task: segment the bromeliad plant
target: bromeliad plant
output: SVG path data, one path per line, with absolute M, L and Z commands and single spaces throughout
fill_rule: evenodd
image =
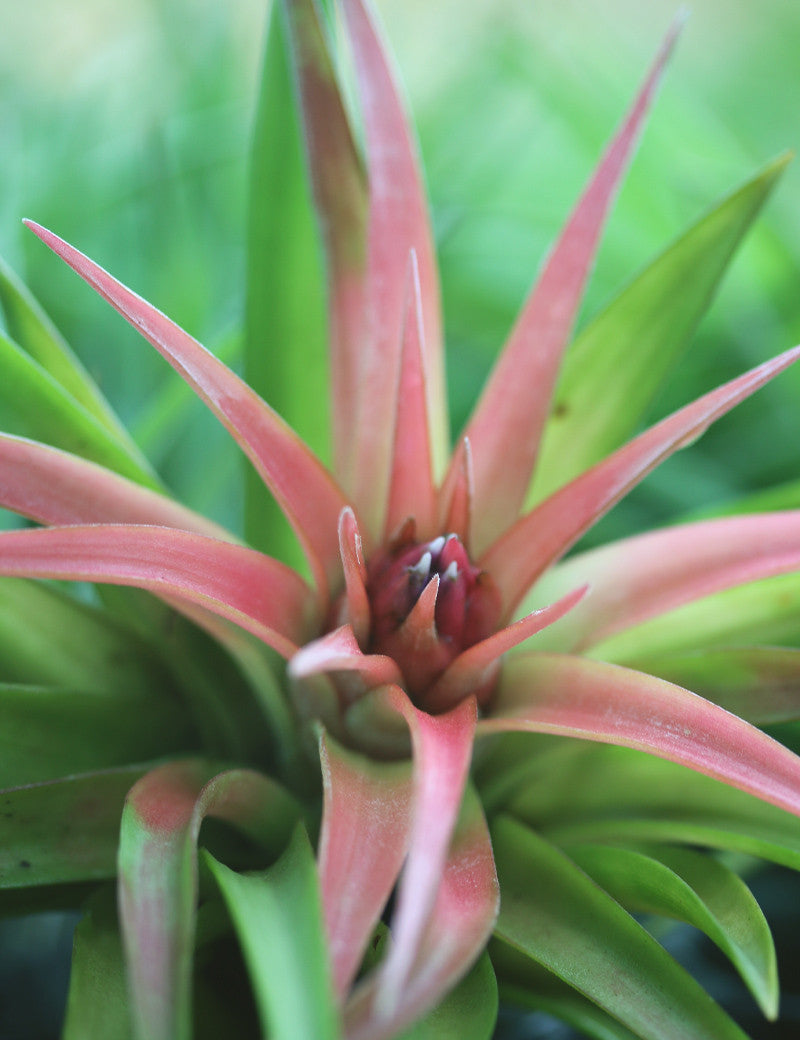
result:
M 54 446 L 9 433 L 0 438 L 2 506 L 41 525 L 0 534 L 0 573 L 11 578 L 2 601 L 20 623 L 1 702 L 8 718 L 1 815 L 3 904 L 8 910 L 88 903 L 78 929 L 64 1036 L 175 1040 L 208 1033 L 294 1038 L 489 1037 L 498 997 L 552 1012 L 591 1036 L 731 1040 L 745 1034 L 630 913 L 681 919 L 703 930 L 725 952 L 768 1018 L 777 1015 L 777 974 L 769 928 L 737 871 L 753 856 L 800 868 L 800 758 L 755 726 L 798 715 L 798 650 L 768 645 L 796 624 L 800 513 L 738 515 L 659 530 L 561 560 L 588 529 L 653 468 L 799 357 L 800 347 L 768 361 L 627 440 L 783 164 L 775 163 L 714 209 L 640 275 L 579 336 L 560 365 L 606 215 L 637 138 L 674 37 L 673 33 L 556 243 L 455 449 L 450 454 L 435 258 L 414 144 L 384 51 L 363 0 L 341 0 L 363 129 L 363 163 L 331 50 L 329 25 L 311 0 L 287 0 L 273 18 L 261 132 L 277 149 L 273 171 L 303 183 L 287 137 L 276 130 L 296 95 L 327 270 L 332 464 L 330 472 L 255 390 L 166 317 L 52 232 L 28 225 L 164 356 L 229 430 L 286 516 L 306 556 L 309 578 L 172 501 L 26 291 L 6 272 L 1 289 L 10 337 L 0 341 L 24 422 L 46 424 Z M 250 337 L 269 339 L 270 321 L 285 320 L 304 209 L 288 192 L 281 214 L 291 246 L 270 268 L 268 209 L 254 208 L 252 272 L 269 271 L 267 282 L 250 302 Z M 90 604 L 31 578 L 97 583 L 99 599 Z M 280 371 L 286 357 L 309 366 L 309 341 L 298 336 L 265 361 Z M 105 884 L 117 875 L 116 911 Z

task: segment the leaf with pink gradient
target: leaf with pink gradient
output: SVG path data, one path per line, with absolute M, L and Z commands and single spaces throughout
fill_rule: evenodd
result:
M 320 741 L 324 796 L 323 814 L 318 857 L 324 910 L 336 992 L 342 999 L 354 979 L 368 941 L 393 889 L 406 853 L 411 820 L 412 779 L 410 761 L 378 762 L 342 748 L 324 733 Z
M 496 920 L 499 901 L 499 891 L 489 835 L 479 800 L 468 785 L 442 873 L 441 883 L 420 945 L 399 1002 L 386 1002 L 386 975 L 392 970 L 392 947 L 385 963 L 358 989 L 344 1010 L 348 1040 L 387 1040 L 431 1009 L 470 969 L 484 948 Z
M 130 790 L 123 813 L 119 853 L 119 906 L 138 1036 L 152 1040 L 187 1040 L 191 1035 L 191 973 L 197 894 L 197 842 L 203 818 L 208 815 L 227 820 L 249 835 L 272 859 L 284 848 L 299 813 L 294 802 L 278 785 L 262 775 L 242 769 L 221 773 L 212 763 L 196 760 L 170 763 L 148 773 Z
M 466 700 L 446 714 L 432 716 L 417 709 L 399 687 L 388 687 L 384 695 L 387 706 L 404 718 L 411 733 L 414 763 L 413 811 L 407 862 L 399 883 L 396 910 L 392 920 L 393 944 L 382 967 L 376 993 L 376 1011 L 380 1017 L 393 1015 L 402 1002 L 404 989 L 411 978 L 437 898 L 468 775 L 477 711 L 474 699 Z
M 339 537 L 340 551 L 345 582 L 345 608 L 344 615 L 352 627 L 355 637 L 361 645 L 366 645 L 369 635 L 371 621 L 369 599 L 366 587 L 367 573 L 361 537 L 356 519 L 352 509 L 348 508 L 342 511 L 339 521 Z
M 232 536 L 219 526 L 170 499 L 84 459 L 37 442 L 0 433 L 0 506 L 42 524 L 118 523 L 153 524 L 184 529 L 220 539 L 232 540 Z
M 761 579 L 800 570 L 800 511 L 731 517 L 672 527 L 629 538 L 574 556 L 551 570 L 536 586 L 535 597 L 546 600 L 584 580 L 591 589 L 581 604 L 543 636 L 542 646 L 549 649 L 583 652 L 619 632 L 633 627 L 651 618 L 724 589 Z
M 800 759 L 776 741 L 749 724 L 699 696 L 657 678 L 619 666 L 577 657 L 545 654 L 520 654 L 507 662 L 492 707 L 492 715 L 478 722 L 478 735 L 508 731 L 528 731 L 561 735 L 636 748 L 687 766 L 800 816 Z
M 472 552 L 472 523 L 475 487 L 471 444 L 469 438 L 464 436 L 459 446 L 458 465 L 453 465 L 440 492 L 440 529 L 458 535 L 468 552 Z
M 350 425 L 358 407 L 361 351 L 364 333 L 368 203 L 366 177 L 353 137 L 338 85 L 326 33 L 314 0 L 285 0 L 297 87 L 304 126 L 309 171 L 314 193 L 327 260 L 331 384 L 330 390 L 335 466 L 349 488 L 351 480 L 350 457 L 354 449 Z
M 86 526 L 59 527 L 3 532 L 0 536 L 0 574 L 6 575 L 108 583 L 138 587 L 175 600 L 202 607 L 243 627 L 288 658 L 308 636 L 312 623 L 313 603 L 309 588 L 293 571 L 254 550 L 189 532 L 160 527 L 98 524 Z
M 800 347 L 794 347 L 692 402 L 650 428 L 564 487 L 523 517 L 488 549 L 479 564 L 490 572 L 504 596 L 506 611 L 511 612 L 539 575 L 571 546 L 583 533 L 653 469 L 677 450 L 693 442 L 716 420 L 800 358 Z
M 534 505 L 617 448 L 633 434 L 690 340 L 692 333 L 707 309 L 743 238 L 793 156 L 784 155 L 772 161 L 736 191 L 722 199 L 624 286 L 577 334 L 566 353 L 536 463 L 533 483 L 524 508 Z M 788 502 L 772 508 L 788 508 Z
M 354 682 L 354 690 L 348 700 L 352 701 L 367 691 L 391 683 L 402 682 L 401 674 L 393 659 L 385 655 L 365 654 L 360 648 L 350 625 L 344 625 L 303 646 L 292 658 L 289 665 L 289 676 L 298 681 L 314 675 L 332 673 L 344 673 Z
M 457 703 L 470 693 L 478 697 L 479 703 L 483 703 L 483 691 L 491 692 L 501 656 L 519 645 L 544 628 L 553 624 L 572 610 L 586 595 L 587 585 L 569 593 L 553 605 L 536 610 L 509 626 L 502 629 L 466 650 L 456 658 L 426 695 L 426 704 L 431 711 L 440 711 Z
M 444 386 L 442 337 L 440 324 L 438 275 L 426 201 L 415 147 L 394 77 L 371 17 L 361 0 L 347 0 L 343 4 L 354 58 L 365 130 L 369 186 L 369 211 L 366 333 L 359 365 L 359 406 L 352 434 L 354 438 L 353 471 L 357 489 L 354 499 L 372 533 L 380 528 L 386 496 L 392 436 L 397 365 L 402 341 L 406 267 L 412 248 L 418 258 L 423 322 L 426 380 L 434 471 L 441 473 L 447 448 L 447 407 Z
M 405 310 L 396 396 L 396 414 L 386 515 L 384 523 L 384 538 L 390 538 L 410 516 L 414 517 L 417 527 L 417 537 L 421 542 L 436 536 L 437 504 L 432 472 L 432 458 L 427 407 L 424 334 L 419 273 L 416 255 L 412 249 L 408 265 Z
M 465 431 L 473 447 L 476 506 L 474 521 L 474 549 L 479 553 L 518 515 L 528 489 L 561 360 L 581 299 L 608 212 L 637 141 L 645 118 L 680 26 L 675 22 L 627 118 L 610 145 L 566 225 L 520 315 L 501 356 L 494 369 Z M 452 465 L 460 464 L 457 452 Z
M 328 472 L 286 424 L 235 374 L 177 325 L 82 254 L 52 233 L 30 221 L 29 227 L 152 344 L 190 385 L 232 434 L 280 503 L 306 551 L 317 583 L 323 591 L 328 581 L 337 579 L 339 563 L 337 532 L 338 515 L 347 503 Z

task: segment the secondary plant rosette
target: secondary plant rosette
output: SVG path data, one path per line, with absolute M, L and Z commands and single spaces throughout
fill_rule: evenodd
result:
M 332 466 L 329 471 L 255 390 L 175 324 L 58 236 L 31 222 L 29 226 L 157 349 L 225 425 L 281 508 L 305 554 L 310 580 L 169 499 L 88 381 L 21 288 L 4 275 L 3 298 L 13 332 L 55 382 L 77 452 L 8 434 L 0 437 L 0 505 L 43 526 L 0 534 L 0 574 L 144 588 L 207 631 L 228 656 L 197 682 L 197 734 L 168 732 L 161 748 L 135 738 L 110 766 L 7 792 L 8 820 L 39 819 L 36 853 L 23 855 L 31 835 L 15 829 L 4 886 L 40 895 L 109 878 L 109 835 L 126 791 L 117 869 L 121 954 L 109 905 L 96 902 L 78 937 L 65 1036 L 105 1036 L 113 1010 L 97 1011 L 98 985 L 114 992 L 140 1040 L 180 1040 L 193 1034 L 193 967 L 232 922 L 253 987 L 255 1030 L 271 1037 L 392 1038 L 422 1019 L 419 1037 L 452 1021 L 465 1038 L 491 1035 L 498 994 L 557 1013 L 592 1035 L 735 1038 L 743 1032 L 622 907 L 689 920 L 721 945 L 768 1017 L 777 1012 L 777 981 L 770 933 L 752 897 L 725 861 L 683 846 L 735 849 L 800 868 L 800 758 L 752 724 L 797 715 L 797 652 L 741 642 L 743 617 L 769 641 L 777 601 L 754 583 L 800 570 L 800 514 L 792 511 L 717 519 L 652 532 L 560 561 L 590 527 L 658 464 L 800 357 L 797 347 L 712 391 L 628 440 L 655 387 L 642 374 L 677 352 L 782 164 L 772 165 L 711 212 L 627 288 L 563 358 L 604 222 L 673 43 L 673 32 L 554 246 L 461 436 L 450 451 L 436 264 L 415 146 L 384 50 L 362 0 L 341 2 L 363 129 L 363 156 L 353 137 L 324 18 L 310 0 L 287 0 L 271 25 L 276 54 L 287 40 L 291 76 L 281 87 L 297 99 L 327 272 Z M 274 866 L 255 872 L 232 869 L 197 843 L 207 816 L 233 824 Z M 663 326 L 632 344 L 629 318 L 643 302 L 661 308 Z M 700 600 L 719 630 L 707 643 L 681 612 Z M 149 603 L 121 600 L 150 638 L 164 621 Z M 49 845 L 46 826 L 67 815 L 67 834 Z M 249 727 L 269 733 L 263 763 Z M 229 764 L 185 755 L 223 749 Z M 683 293 L 667 275 L 682 258 Z M 701 696 L 675 683 L 690 675 Z

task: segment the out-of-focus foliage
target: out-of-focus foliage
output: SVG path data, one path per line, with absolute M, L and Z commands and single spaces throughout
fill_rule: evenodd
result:
M 18 223 L 28 214 L 82 245 L 215 350 L 234 352 L 241 319 L 247 151 L 266 10 L 262 1 L 141 0 L 121 6 L 102 0 L 69 7 L 41 0 L 0 15 L 0 252 L 22 271 L 176 492 L 229 524 L 230 481 L 236 478 L 229 447 L 200 410 L 166 412 L 186 395 L 100 303 L 88 304 L 67 288 L 68 273 L 45 267 L 45 256 Z M 676 8 L 670 0 L 638 5 L 626 0 L 470 3 L 381 1 L 419 128 L 442 264 L 455 423 L 463 418 L 546 249 Z M 720 0 L 697 0 L 668 74 L 657 108 L 610 225 L 585 311 L 591 314 L 618 285 L 718 197 L 772 156 L 800 144 L 795 105 L 800 14 L 784 0 L 749 5 Z M 709 316 L 653 413 L 653 418 L 799 339 L 800 174 L 792 168 L 738 257 Z M 800 376 L 793 372 L 712 431 L 692 457 L 665 466 L 596 533 L 601 538 L 798 475 L 791 428 Z M 209 445 L 201 470 L 190 445 L 199 436 Z

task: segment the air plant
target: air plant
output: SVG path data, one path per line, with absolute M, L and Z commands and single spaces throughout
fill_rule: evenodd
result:
M 631 913 L 682 919 L 705 931 L 730 959 L 768 1018 L 777 1015 L 777 974 L 769 927 L 737 871 L 756 857 L 800 867 L 800 758 L 755 725 L 797 716 L 798 651 L 768 645 L 792 623 L 800 552 L 800 514 L 791 511 L 722 517 L 658 530 L 564 558 L 587 530 L 656 466 L 800 357 L 798 347 L 747 372 L 631 437 L 669 359 L 678 352 L 784 162 L 774 163 L 717 206 L 645 270 L 580 334 L 561 364 L 607 212 L 632 153 L 675 35 L 673 30 L 546 262 L 465 428 L 450 451 L 435 257 L 415 147 L 385 51 L 363 0 L 341 0 L 356 80 L 364 159 L 345 100 L 327 21 L 311 0 L 287 0 L 272 18 L 270 114 L 296 96 L 327 271 L 332 465 L 329 471 L 258 392 L 174 323 L 53 232 L 28 226 L 151 343 L 228 429 L 287 518 L 308 564 L 303 573 L 252 547 L 171 499 L 26 291 L 6 273 L 1 284 L 17 387 L 53 416 L 53 446 L 10 433 L 0 437 L 0 505 L 40 525 L 0 534 L 0 572 L 11 579 L 6 600 L 33 633 L 3 694 L 17 735 L 31 742 L 4 775 L 1 877 L 7 909 L 82 904 L 64 1036 L 176 1040 L 221 1030 L 280 1038 L 489 1037 L 499 998 L 548 1010 L 592 1036 L 738 1038 L 744 1033 Z M 98 598 L 87 604 L 31 578 L 95 583 Z M 251 300 L 251 334 L 269 337 Z M 302 338 L 278 348 L 304 353 Z M 116 909 L 107 884 L 117 877 Z

